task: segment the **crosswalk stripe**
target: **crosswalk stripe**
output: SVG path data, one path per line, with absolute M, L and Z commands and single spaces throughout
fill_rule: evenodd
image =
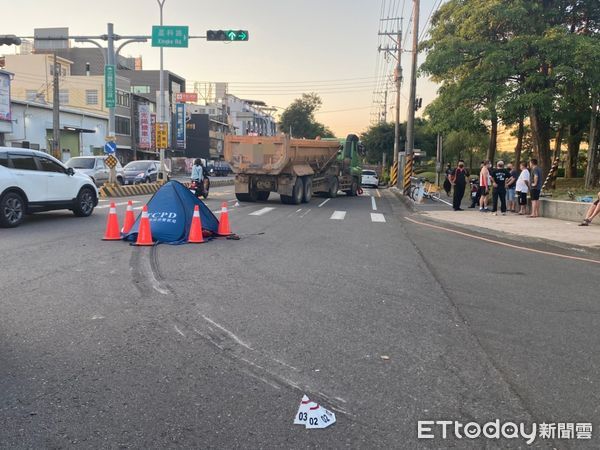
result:
M 371 213 L 371 221 L 374 222 L 380 222 L 385 223 L 386 221 L 385 217 L 383 214 L 379 213 Z
M 248 215 L 256 216 L 260 216 L 265 214 L 275 209 L 276 208 L 270 207 L 266 207 L 259 210 L 253 212 Z
M 344 219 L 346 215 L 346 211 L 336 211 L 331 215 L 330 219 L 335 220 L 344 220 Z
M 330 199 L 331 198 L 327 198 L 327 199 L 323 201 L 323 202 L 318 205 L 319 208 L 325 205 Z

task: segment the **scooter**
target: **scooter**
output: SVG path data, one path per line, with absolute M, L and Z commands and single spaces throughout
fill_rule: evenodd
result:
M 210 188 L 210 179 L 205 174 L 202 184 L 195 182 L 197 181 L 192 181 L 190 186 L 190 190 L 197 198 L 203 197 L 205 200 L 208 197 Z
M 479 190 L 479 180 L 476 178 L 471 178 L 470 181 L 470 188 L 471 204 L 468 208 L 474 208 L 479 204 L 480 196 L 481 196 Z

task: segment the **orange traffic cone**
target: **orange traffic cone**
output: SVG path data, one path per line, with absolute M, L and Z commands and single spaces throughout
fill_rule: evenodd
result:
M 152 239 L 150 223 L 148 213 L 147 206 L 144 206 L 142 210 L 141 220 L 140 220 L 137 239 L 135 245 L 140 246 L 149 246 L 154 245 Z
M 125 216 L 124 223 L 122 230 L 123 235 L 124 234 L 128 234 L 135 222 L 135 219 L 133 211 L 133 206 L 132 201 L 128 201 L 128 203 Z
M 228 213 L 227 204 L 226 202 L 222 202 L 221 214 L 219 222 L 217 234 L 221 236 L 228 236 L 232 235 L 230 228 Z
M 204 243 L 201 220 L 200 217 L 199 206 L 195 204 L 188 241 L 190 243 Z
M 121 240 L 121 235 L 119 231 L 119 226 L 115 203 L 111 201 L 110 208 L 106 228 L 105 234 L 102 240 Z

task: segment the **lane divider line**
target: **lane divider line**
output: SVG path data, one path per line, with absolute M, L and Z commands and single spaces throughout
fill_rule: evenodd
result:
M 275 209 L 274 207 L 266 207 L 259 210 L 253 212 L 248 215 L 255 216 L 261 216 Z
M 373 211 L 377 211 L 377 207 L 375 197 L 371 197 L 371 199 L 372 207 Z
M 593 263 L 600 264 L 600 261 L 587 258 L 565 255 L 553 252 L 544 251 L 516 245 L 494 240 L 463 232 L 444 227 L 417 221 L 408 217 L 404 217 L 406 220 L 416 224 L 456 234 L 494 244 L 506 247 L 530 252 L 540 254 L 574 260 Z
M 320 208 L 326 204 L 326 203 L 332 199 L 328 198 L 324 201 L 317 206 Z
M 385 223 L 386 221 L 385 217 L 383 214 L 379 213 L 370 213 L 371 217 L 371 221 L 374 222 Z
M 331 215 L 330 219 L 335 220 L 344 220 L 344 219 L 346 215 L 346 211 L 333 211 L 335 212 Z
M 302 218 L 305 217 L 309 212 L 310 214 L 311 209 L 309 209 L 303 213 L 298 217 Z
M 379 189 L 376 189 L 376 191 L 378 198 L 381 198 L 382 197 Z

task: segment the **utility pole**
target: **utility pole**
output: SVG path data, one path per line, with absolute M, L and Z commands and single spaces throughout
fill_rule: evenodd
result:
M 416 96 L 416 76 L 417 68 L 418 46 L 419 18 L 420 4 L 420 0 L 413 0 L 413 28 L 412 59 L 411 76 L 410 91 L 407 122 L 406 143 L 406 157 L 403 175 L 403 188 L 405 195 L 410 187 L 410 178 L 413 172 L 414 135 L 415 104 Z
M 401 18 L 388 18 L 381 21 L 387 21 L 391 20 L 397 22 L 397 28 L 396 32 L 379 32 L 379 35 L 386 35 L 394 40 L 394 46 L 379 47 L 379 51 L 391 56 L 395 59 L 397 63 L 394 72 L 394 80 L 396 84 L 395 121 L 395 134 L 394 141 L 393 164 L 390 183 L 392 186 L 399 185 L 401 177 L 398 177 L 400 140 L 400 102 L 402 78 L 401 56 L 402 52 L 401 43 L 402 33 Z
M 387 122 L 387 104 L 388 90 L 386 85 L 386 88 L 384 92 L 384 105 L 382 121 L 383 123 Z
M 114 37 L 114 27 L 112 23 L 107 23 L 107 64 L 110 66 L 115 66 L 115 74 L 117 70 L 115 64 Z M 115 136 L 116 133 L 115 128 L 115 106 L 109 107 L 108 136 L 111 137 Z M 116 181 L 116 167 L 111 167 L 109 174 L 109 183 L 114 184 Z M 115 89 L 116 91 L 116 84 Z
M 52 153 L 55 158 L 62 160 L 62 156 L 60 150 L 60 106 L 59 83 L 59 69 L 56 52 L 54 52 L 53 69 L 53 130 Z

